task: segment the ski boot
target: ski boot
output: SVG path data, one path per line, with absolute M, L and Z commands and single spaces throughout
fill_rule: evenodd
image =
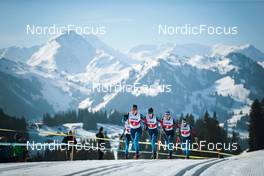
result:
M 156 153 L 153 153 L 151 157 L 151 159 L 156 159 L 157 157 Z
M 170 154 L 168 157 L 168 159 L 172 159 L 172 155 Z
M 135 160 L 139 159 L 139 154 L 135 154 L 134 157 L 134 159 L 137 159 Z

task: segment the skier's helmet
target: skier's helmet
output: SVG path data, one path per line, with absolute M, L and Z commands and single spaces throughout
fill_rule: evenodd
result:
M 137 111 L 138 106 L 135 104 L 133 104 L 132 107 L 132 109 L 136 109 Z
M 154 112 L 153 108 L 152 107 L 148 109 L 148 114 L 153 114 Z
M 187 123 L 186 118 L 183 118 L 182 120 L 182 124 L 185 126 Z
M 170 118 L 170 111 L 166 111 L 164 115 L 166 119 L 167 118 Z
M 133 114 L 136 114 L 137 113 L 137 109 L 138 109 L 137 105 L 134 104 L 134 106 L 133 104 L 131 110 Z

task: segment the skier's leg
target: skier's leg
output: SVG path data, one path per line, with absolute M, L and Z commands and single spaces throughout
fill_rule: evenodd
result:
M 126 160 L 128 158 L 128 154 L 130 139 L 130 135 L 126 134 L 125 145 L 125 152 Z
M 131 129 L 130 133 L 131 131 L 131 133 L 132 142 L 133 150 L 136 150 L 135 142 L 135 138 L 136 130 L 135 129 Z
M 191 139 L 187 138 L 186 145 L 186 153 L 185 151 L 186 158 L 189 158 L 190 152 L 189 148 L 190 146 L 190 140 Z
M 126 137 L 125 142 L 125 155 L 129 154 L 128 153 L 128 148 L 129 142 L 128 144 L 128 139 Z
M 69 160 L 69 151 L 67 150 L 65 150 L 65 159 L 66 161 Z
M 168 159 L 171 159 L 172 157 L 172 152 L 171 147 L 172 149 L 171 143 L 171 139 L 172 137 L 170 132 L 166 132 L 166 143 L 168 151 L 169 156 Z
M 154 155 L 156 155 L 157 147 L 156 145 L 157 141 L 158 132 L 159 131 L 155 130 L 152 135 L 152 151 Z
M 155 130 L 151 129 L 148 130 L 151 144 L 152 153 L 152 157 L 150 158 L 155 159 L 156 157 L 156 147 L 157 135 L 155 134 Z
M 169 147 L 168 145 L 169 153 L 169 157 L 171 160 L 172 156 L 172 141 L 171 143 L 172 139 L 171 133 L 168 137 L 168 143 Z
M 135 147 L 136 155 L 139 155 L 139 141 L 142 134 L 142 131 L 141 127 L 137 129 L 134 142 L 135 142 Z
M 73 146 L 70 151 L 71 151 L 70 154 L 70 160 L 73 161 L 73 155 L 74 151 Z
M 150 129 L 148 130 L 151 144 L 152 152 L 153 154 L 153 131 Z
M 184 137 L 182 137 L 182 145 L 183 153 L 185 156 L 186 158 L 188 155 L 188 139 Z
M 168 137 L 168 139 L 169 143 L 168 141 L 169 145 L 169 158 L 172 159 L 172 154 L 174 149 L 173 138 L 174 138 L 173 131 L 170 131 Z
M 166 131 L 165 134 L 165 140 L 167 147 L 168 153 L 169 155 L 169 135 Z

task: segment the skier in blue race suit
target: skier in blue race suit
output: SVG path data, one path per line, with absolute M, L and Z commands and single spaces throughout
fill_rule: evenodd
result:
M 124 138 L 122 137 L 125 136 L 125 159 L 128 159 L 129 157 L 128 153 L 130 141 L 132 141 L 132 139 L 130 129 L 131 129 L 129 123 L 128 124 L 128 119 L 125 119 L 125 125 L 122 135 L 121 134 L 120 139 Z
M 160 122 L 154 113 L 154 112 L 153 108 L 149 108 L 148 111 L 148 112 L 145 119 L 144 120 L 145 123 L 148 130 L 148 131 L 150 138 L 152 150 L 152 159 L 156 159 L 157 153 L 157 148 L 156 143 L 157 145 L 158 131 L 158 122 Z
M 168 152 L 169 154 L 168 159 L 172 159 L 172 154 L 174 147 L 173 149 L 174 145 L 173 142 L 175 130 L 175 125 L 176 123 L 172 116 L 171 118 L 170 111 L 166 111 L 161 121 L 161 125 L 163 129 L 166 142 L 167 148 L 168 148 Z
M 144 117 L 143 115 L 138 112 L 138 108 L 137 105 L 133 105 L 130 112 L 126 115 L 125 116 L 128 120 L 128 122 L 130 126 L 130 130 L 132 139 L 135 152 L 135 154 L 134 158 L 137 159 L 139 158 L 139 152 L 140 148 L 139 145 L 139 141 L 142 135 L 142 125 Z
M 189 148 L 190 150 L 191 136 L 192 135 L 193 135 L 196 137 L 194 137 L 196 142 L 197 142 L 197 138 L 195 135 L 195 131 L 193 127 L 187 123 L 185 118 L 184 118 L 179 126 L 180 138 L 183 151 L 184 154 L 186 159 L 189 159 L 190 152 Z

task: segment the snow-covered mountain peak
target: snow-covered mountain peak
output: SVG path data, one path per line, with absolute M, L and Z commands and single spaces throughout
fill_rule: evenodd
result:
M 61 34 L 55 35 L 49 38 L 47 42 L 45 43 L 47 44 L 54 43 L 54 42 L 60 45 L 70 45 L 75 44 L 80 42 L 82 45 L 82 43 L 86 43 L 87 45 L 87 41 L 90 45 L 91 48 L 93 46 L 88 42 L 84 36 L 80 35 L 73 31 L 68 31 L 70 32 L 65 32 Z
M 132 67 L 121 59 L 114 56 L 108 53 L 103 50 L 97 49 L 95 57 L 94 57 L 86 67 L 86 71 L 83 73 L 79 73 L 81 74 L 74 75 L 72 79 L 86 85 L 88 84 L 95 83 L 105 83 L 114 84 L 122 81 L 128 79 L 131 70 L 133 70 L 133 67 Z
M 103 50 L 97 49 L 96 51 L 96 55 L 87 66 L 86 69 L 86 71 L 89 71 L 94 69 L 97 68 L 103 69 L 108 67 L 110 66 L 112 67 L 113 71 L 117 71 L 125 67 L 126 67 L 130 66 L 128 65 L 120 59 L 113 56 L 108 53 L 107 53 Z M 117 69 L 118 70 L 113 70 L 115 69 Z
M 210 54 L 212 55 L 210 56 L 224 56 L 232 52 L 237 49 L 237 46 L 233 46 L 221 44 L 217 44 L 213 46 Z
M 234 69 L 237 69 L 236 66 L 232 65 L 230 60 L 231 59 L 227 57 L 213 56 L 205 56 L 195 55 L 195 56 L 190 58 L 186 63 L 194 67 L 201 69 L 205 69 L 215 71 L 221 74 L 225 74 Z
M 56 62 L 54 59 L 54 55 L 56 54 L 58 49 L 60 46 L 55 40 L 51 40 L 48 42 L 35 53 L 31 56 L 31 58 L 27 61 L 27 65 L 28 64 L 32 66 L 40 66 L 48 69 L 49 70 L 53 71 L 57 69 Z
M 230 53 L 235 52 L 243 54 L 248 57 L 256 61 L 264 61 L 264 53 L 259 50 L 254 46 L 250 44 L 240 45 L 241 46 L 228 45 L 218 44 L 213 46 L 210 55 L 213 56 L 225 56 L 229 54 Z
M 264 73 L 263 68 L 255 63 L 256 56 L 261 56 L 261 52 L 252 45 L 233 46 L 223 45 L 215 45 L 212 49 L 206 46 L 195 44 L 189 44 L 179 45 L 175 44 L 155 45 L 142 45 L 134 48 L 126 55 L 112 48 L 103 42 L 95 35 L 81 36 L 75 33 L 70 33 L 54 37 L 35 52 L 28 62 L 32 67 L 24 64 L 25 66 L 3 60 L 0 64 L 1 71 L 8 68 L 7 72 L 0 72 L 8 81 L 9 75 L 14 76 L 14 86 L 18 79 L 15 78 L 21 78 L 21 87 L 31 82 L 34 90 L 42 90 L 35 96 L 43 98 L 49 106 L 55 106 L 54 111 L 70 108 L 84 108 L 97 111 L 103 109 L 116 109 L 120 111 L 126 110 L 133 102 L 137 103 L 139 107 L 146 108 L 153 105 L 159 111 L 164 111 L 164 109 L 169 109 L 173 112 L 180 113 L 195 113 L 197 116 L 203 114 L 206 109 L 210 111 L 217 111 L 222 118 L 230 117 L 233 111 L 248 107 L 251 97 L 263 96 L 264 84 L 260 81 Z M 91 91 L 92 86 L 101 86 L 116 85 L 121 82 L 123 86 L 138 84 L 140 91 L 134 90 L 131 92 L 101 92 Z M 135 60 L 140 60 L 135 67 L 129 54 L 133 54 Z M 27 100 L 34 104 L 34 97 Z M 36 84 L 31 80 L 36 80 L 40 83 Z M 47 73 L 47 70 L 51 70 L 55 72 Z M 144 87 L 151 88 L 150 91 Z M 13 93 L 6 89 L 11 95 Z M 64 102 L 68 102 L 66 107 Z
M 128 54 L 133 58 L 137 60 L 144 61 L 150 59 L 161 58 L 165 58 L 171 56 L 169 55 L 174 55 L 180 57 L 191 57 L 195 55 L 206 55 L 210 52 L 210 47 L 204 45 L 196 44 L 178 44 L 166 43 L 168 44 L 156 45 L 140 45 L 135 47 L 130 50 Z
M 28 62 L 29 65 L 34 66 L 40 66 L 48 69 L 49 70 L 54 70 L 65 71 L 71 73 L 76 73 L 84 71 L 86 66 L 95 55 L 97 50 L 88 42 L 83 37 L 79 35 L 74 32 L 68 32 L 70 33 L 65 33 L 61 35 L 51 39 L 35 53 L 31 57 Z

